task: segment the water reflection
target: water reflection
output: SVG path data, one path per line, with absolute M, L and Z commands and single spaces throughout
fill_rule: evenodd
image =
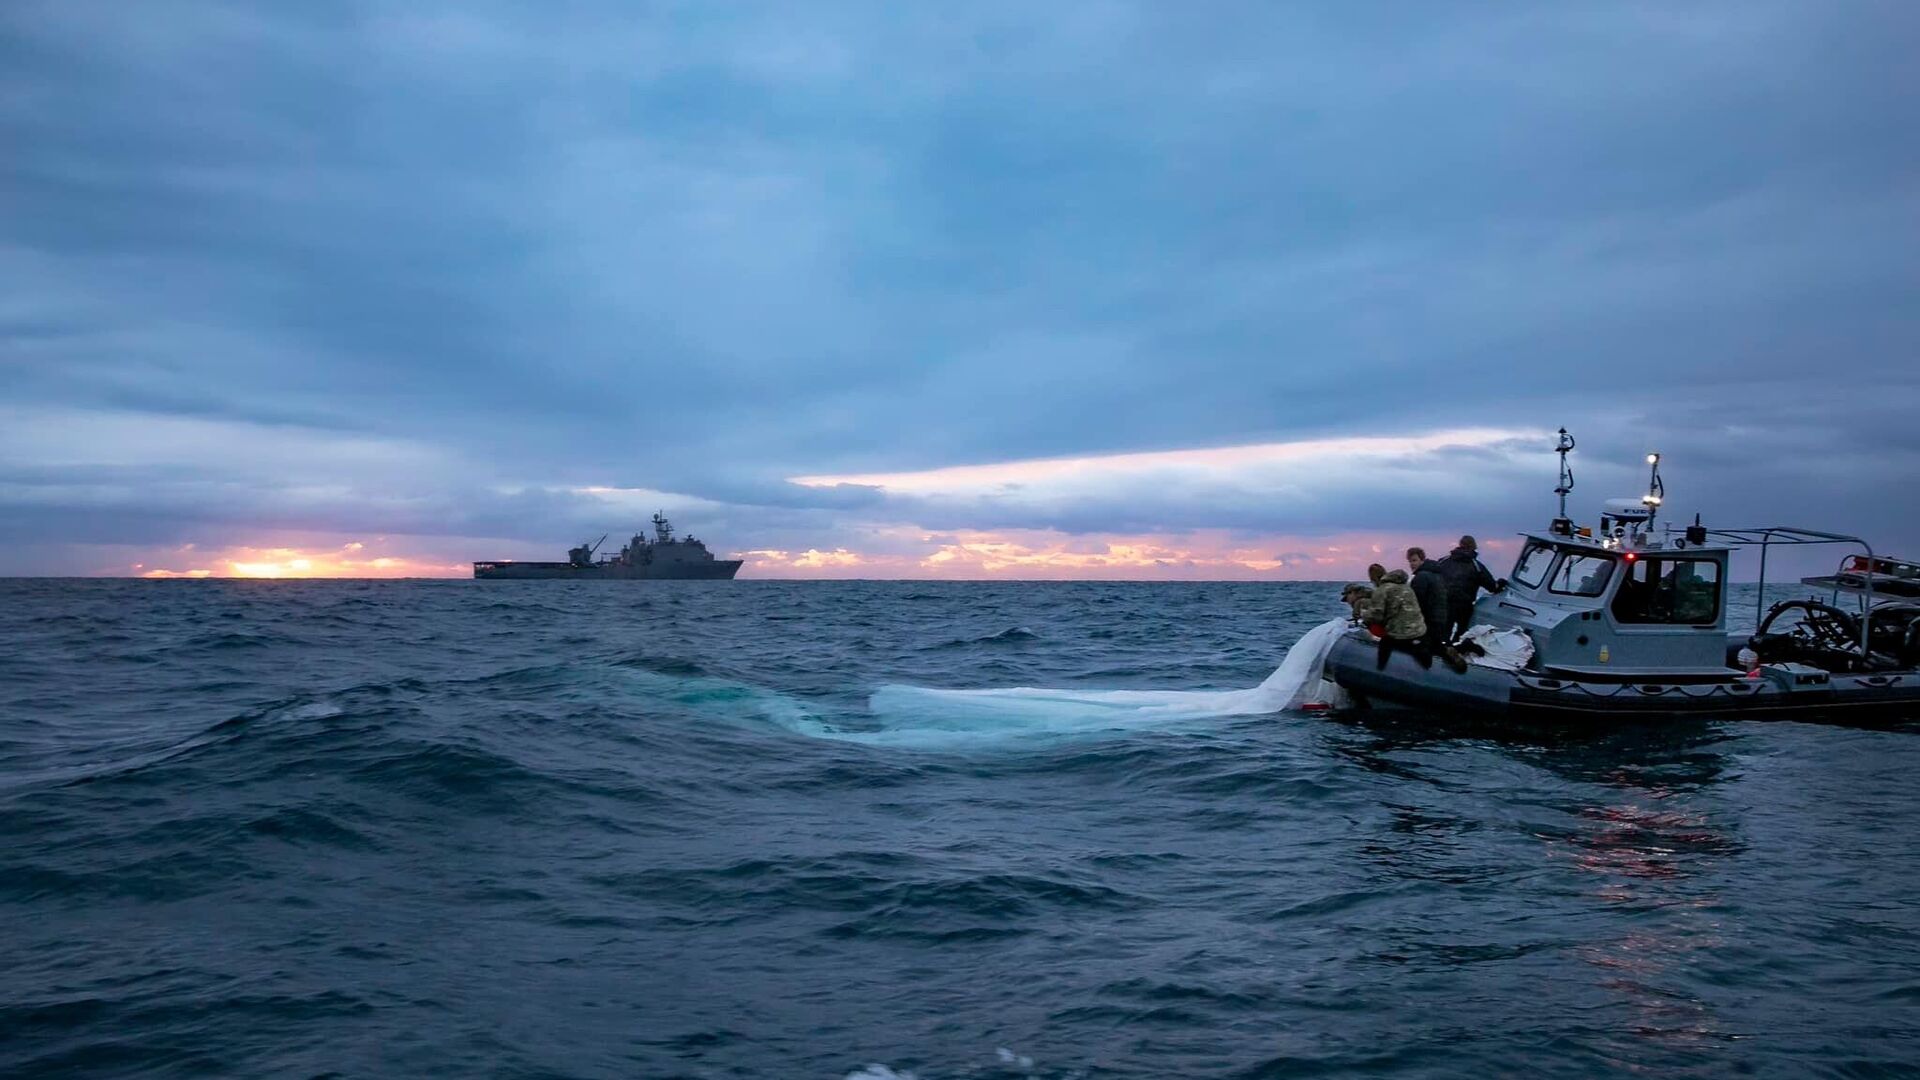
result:
M 1393 879 L 1448 883 L 1465 890 L 1459 902 L 1483 904 L 1501 917 L 1472 954 L 1524 967 L 1531 953 L 1575 957 L 1581 965 L 1543 969 L 1554 983 L 1566 982 L 1568 970 L 1588 973 L 1570 985 L 1539 986 L 1538 994 L 1590 1018 L 1579 1040 L 1618 1069 L 1676 1074 L 1706 1067 L 1733 1034 L 1717 1015 L 1697 969 L 1724 945 L 1726 865 L 1746 852 L 1737 807 L 1725 790 L 1740 779 L 1737 729 L 1710 722 L 1593 730 L 1521 730 L 1475 721 L 1411 714 L 1352 717 L 1329 736 L 1333 752 L 1387 781 L 1383 824 L 1362 847 L 1361 854 Z M 1461 943 L 1433 941 L 1410 927 L 1393 946 L 1397 961 L 1447 962 Z M 1498 898 L 1522 890 L 1541 901 L 1517 916 Z
M 1727 748 L 1738 739 L 1710 727 L 1611 741 L 1602 748 L 1587 747 L 1542 755 L 1540 764 L 1575 784 L 1559 802 L 1565 826 L 1541 833 L 1543 857 L 1565 865 L 1590 882 L 1585 891 L 1591 902 L 1622 911 L 1629 927 L 1623 932 L 1586 941 L 1571 950 L 1594 973 L 1597 987 L 1611 995 L 1617 1023 L 1601 1028 L 1597 1048 L 1625 1069 L 1670 1072 L 1707 1067 L 1713 1051 L 1735 1036 L 1717 1015 L 1698 978 L 1696 968 L 1723 946 L 1724 864 L 1748 850 L 1728 803 L 1716 789 L 1739 778 Z
M 1606 898 L 1626 900 L 1639 898 L 1630 884 L 1636 880 L 1679 880 L 1698 872 L 1702 860 L 1740 854 L 1745 846 L 1706 814 L 1694 810 L 1657 808 L 1625 802 L 1613 805 L 1580 806 L 1570 812 L 1582 823 L 1560 835 L 1544 834 L 1550 857 L 1570 855 L 1581 870 L 1608 878 L 1608 884 L 1598 893 Z

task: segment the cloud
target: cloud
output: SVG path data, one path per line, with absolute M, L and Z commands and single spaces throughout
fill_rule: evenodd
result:
M 907 473 L 793 477 L 792 482 L 808 487 L 830 487 L 844 484 L 877 488 L 888 494 L 972 498 L 992 497 L 1014 493 L 1044 497 L 1044 492 L 1071 492 L 1143 479 L 1205 481 L 1221 478 L 1248 484 L 1286 485 L 1323 477 L 1329 468 L 1349 472 L 1390 467 L 1454 450 L 1507 449 L 1530 439 L 1537 442 L 1547 437 L 1541 431 L 1476 429 L 1407 436 L 1368 436 L 1208 448 L 1154 451 L 957 466 Z
M 918 567 L 918 534 L 1046 535 L 1138 546 L 1209 529 L 1275 547 L 1283 536 L 1511 529 L 1532 523 L 1553 467 L 1497 442 L 1399 454 L 1335 448 L 1442 432 L 1533 432 L 1566 424 L 1582 437 L 1582 497 L 1635 491 L 1632 461 L 1652 443 L 1669 452 L 1676 483 L 1722 521 L 1810 515 L 1920 549 L 1920 515 L 1897 492 L 1916 462 L 1920 289 L 1907 239 L 1920 228 L 1920 143 L 1901 134 L 1920 80 L 1910 60 L 1920 9 L 1896 4 L 1841 11 L 1791 4 L 1563 5 L 1441 13 L 1417 3 L 1321 11 L 1229 2 L 1197 21 L 1151 4 L 974 5 L 948 10 L 861 4 L 655 9 L 595 1 L 552 12 L 435 1 L 298 10 L 187 2 L 140 13 L 91 2 L 15 3 L 0 11 L 0 277 L 0 572 L 84 571 L 180 543 L 306 550 L 363 534 L 421 537 L 426 561 L 545 555 L 663 508 L 723 547 L 862 559 L 846 572 Z M 1260 458 L 1256 447 L 1317 447 L 1318 457 Z

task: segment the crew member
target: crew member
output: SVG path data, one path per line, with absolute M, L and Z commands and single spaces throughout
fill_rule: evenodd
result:
M 1446 607 L 1448 619 L 1445 637 L 1448 642 L 1457 641 L 1472 625 L 1474 604 L 1481 588 L 1493 594 L 1502 591 L 1505 585 L 1495 578 L 1478 559 L 1477 542 L 1472 535 L 1462 535 L 1458 545 L 1445 558 L 1436 561 L 1435 567 L 1446 585 Z
M 1371 587 L 1355 584 L 1349 584 L 1343 588 L 1340 596 L 1341 602 L 1349 607 L 1353 621 L 1365 624 L 1363 605 L 1371 599 L 1372 591 Z
M 1387 571 L 1378 563 L 1369 567 L 1369 576 L 1374 584 L 1371 596 L 1358 606 L 1364 620 L 1380 639 L 1376 667 L 1385 668 L 1392 650 L 1398 649 L 1409 653 L 1425 668 L 1431 667 L 1433 652 L 1426 642 L 1428 632 L 1418 599 L 1407 583 L 1407 574 L 1401 570 Z
M 1423 617 L 1427 625 L 1429 645 L 1436 647 L 1444 642 L 1449 625 L 1447 601 L 1447 585 L 1435 562 L 1428 559 L 1423 548 L 1415 546 L 1407 549 L 1406 556 L 1411 577 L 1409 584 L 1419 603 Z
M 1418 601 L 1427 629 L 1425 644 L 1429 650 L 1445 659 L 1449 666 L 1458 671 L 1466 670 L 1466 661 L 1448 644 L 1449 622 L 1448 614 L 1447 583 L 1439 571 L 1437 561 L 1427 559 L 1424 549 L 1416 546 L 1407 549 L 1406 555 L 1411 576 L 1409 585 Z

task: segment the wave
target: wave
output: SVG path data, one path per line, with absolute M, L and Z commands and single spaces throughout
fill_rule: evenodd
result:
M 509 814 L 559 786 L 560 781 L 502 752 L 455 743 L 389 738 L 376 758 L 357 765 L 348 776 L 357 784 L 468 812 Z
M 1041 635 L 1027 627 L 1018 626 L 1006 628 L 995 633 L 969 638 L 957 638 L 936 645 L 926 646 L 927 650 L 941 650 L 970 648 L 978 646 L 1010 646 L 1040 640 Z
M 709 714 L 738 720 L 759 721 L 808 735 L 830 728 L 819 718 L 821 710 L 800 698 L 752 684 L 707 674 L 700 665 L 687 661 L 643 662 L 628 660 L 616 665 L 630 683 L 645 691 L 647 699 L 693 707 Z
M 614 661 L 616 666 L 631 668 L 663 676 L 673 676 L 696 677 L 708 675 L 707 669 L 695 661 L 682 658 L 635 655 Z
M 197 636 L 183 643 L 183 650 L 225 651 L 229 650 L 262 648 L 278 644 L 286 644 L 291 640 L 283 635 L 263 633 L 217 632 Z

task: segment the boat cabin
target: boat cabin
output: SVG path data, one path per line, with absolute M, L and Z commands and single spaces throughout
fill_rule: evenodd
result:
M 1726 596 L 1729 548 L 1639 536 L 1595 539 L 1578 535 L 1529 534 L 1502 592 L 1479 599 L 1474 621 L 1528 632 L 1534 643 L 1540 668 L 1591 677 L 1620 672 L 1726 676 L 1727 670 Z

